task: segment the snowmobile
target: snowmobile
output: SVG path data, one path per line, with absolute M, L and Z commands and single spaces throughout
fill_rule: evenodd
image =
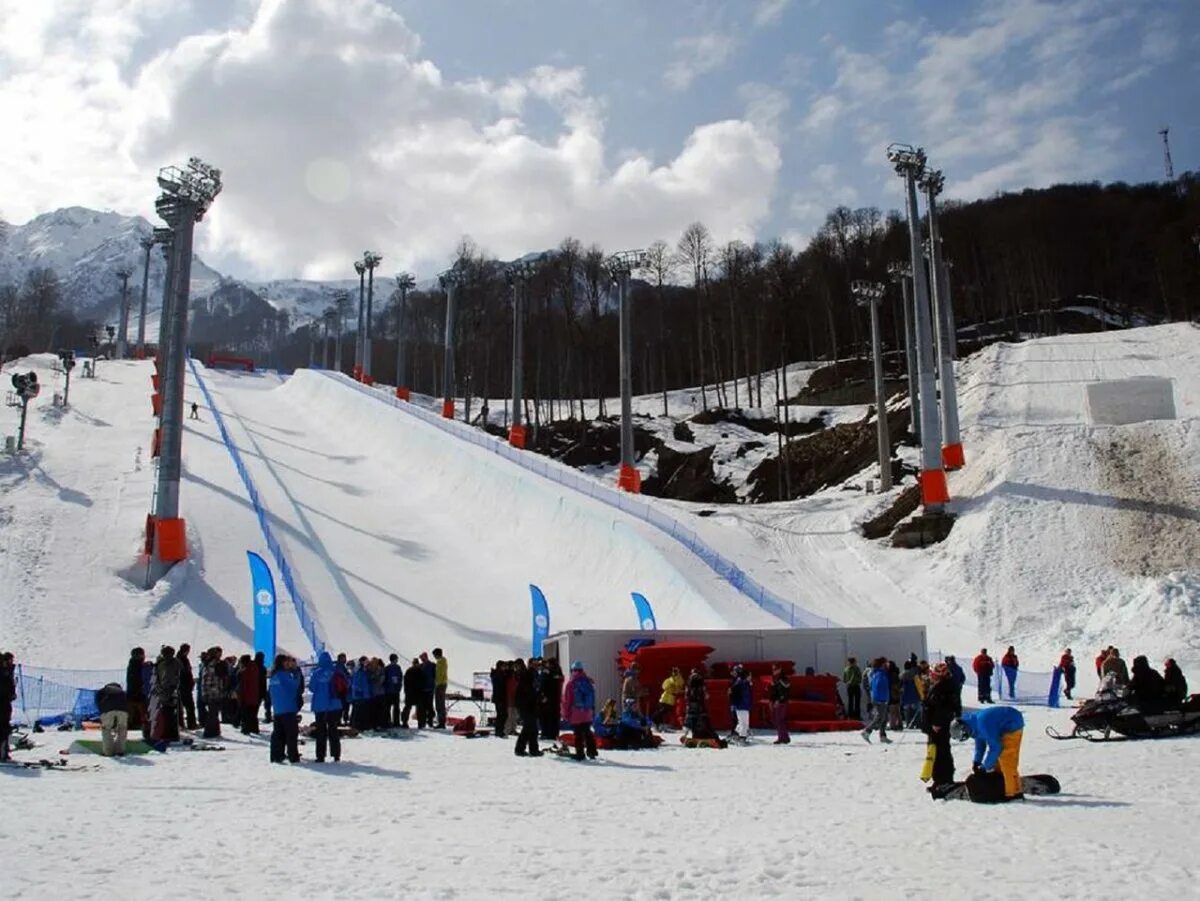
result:
M 1173 737 L 1200 733 L 1200 695 L 1193 695 L 1181 705 L 1152 711 L 1140 709 L 1132 698 L 1120 691 L 1107 690 L 1084 702 L 1072 717 L 1074 725 L 1070 734 L 1061 734 L 1051 726 L 1046 726 L 1046 732 L 1050 737 L 1061 740 L 1081 738 L 1090 741 L 1099 742 L 1111 740 Z

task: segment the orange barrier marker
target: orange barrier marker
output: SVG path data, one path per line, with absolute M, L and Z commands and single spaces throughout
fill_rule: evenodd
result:
M 961 443 L 952 444 L 944 446 L 942 450 L 942 459 L 945 469 L 956 470 L 965 466 L 965 455 Z
M 524 426 L 519 425 L 515 425 L 510 428 L 509 435 L 509 441 L 510 445 L 519 449 L 525 449 L 526 445 L 526 430 Z
M 447 399 L 443 401 L 442 414 L 443 418 L 450 419 L 454 418 L 455 405 L 453 399 Z
M 927 506 L 947 503 L 950 499 L 945 473 L 942 469 L 921 471 L 919 479 L 921 488 L 922 504 Z
M 185 520 L 181 518 L 155 520 L 158 559 L 163 562 L 177 562 L 187 559 L 187 549 Z
M 411 393 L 409 388 L 405 387 L 397 387 L 395 390 L 395 395 L 398 399 L 406 402 L 410 400 Z
M 639 471 L 633 466 L 624 463 L 621 467 L 618 482 L 618 488 L 627 492 L 636 494 L 640 493 L 641 485 L 641 476 Z
M 162 396 L 156 392 L 152 394 L 151 401 L 153 415 L 157 417 L 162 415 Z

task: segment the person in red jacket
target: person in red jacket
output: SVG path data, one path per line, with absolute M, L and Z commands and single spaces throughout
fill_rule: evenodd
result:
M 1111 650 L 1111 646 L 1101 650 L 1095 659 L 1095 663 L 1097 678 L 1101 679 L 1101 669 Z
M 237 697 L 240 710 L 239 718 L 242 734 L 259 734 L 258 708 L 261 702 L 259 668 L 255 660 L 248 655 L 241 656 L 238 671 L 238 680 Z
M 991 682 L 995 669 L 994 661 L 988 654 L 987 649 L 983 648 L 973 661 L 972 667 L 977 679 L 978 701 L 982 704 L 992 704 L 992 698 L 991 694 L 992 688 Z
M 1001 662 L 1002 671 L 1008 684 L 1009 696 L 1009 700 L 1015 700 L 1015 684 L 1019 670 L 1019 660 L 1014 647 L 1009 645 L 1006 652 L 1003 656 Z
M 1064 683 L 1064 695 L 1068 700 L 1072 700 L 1072 691 L 1074 690 L 1076 682 L 1076 667 L 1071 649 L 1067 648 L 1060 658 L 1059 667 Z

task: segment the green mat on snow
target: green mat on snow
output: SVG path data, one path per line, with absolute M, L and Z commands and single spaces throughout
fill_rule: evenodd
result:
M 73 753 L 87 753 L 101 755 L 103 746 L 102 741 L 98 739 L 78 739 L 72 742 L 69 750 Z M 125 753 L 129 755 L 145 755 L 154 749 L 143 740 L 126 740 Z

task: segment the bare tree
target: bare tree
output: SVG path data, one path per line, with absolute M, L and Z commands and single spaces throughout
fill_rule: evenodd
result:
M 712 244 L 711 236 L 707 228 L 700 222 L 694 222 L 685 229 L 677 245 L 677 249 L 681 262 L 691 268 L 696 299 L 696 307 L 697 343 L 696 347 L 697 377 L 701 389 L 703 409 L 707 409 L 706 374 L 703 346 L 704 342 L 704 309 L 708 286 L 708 278 Z

